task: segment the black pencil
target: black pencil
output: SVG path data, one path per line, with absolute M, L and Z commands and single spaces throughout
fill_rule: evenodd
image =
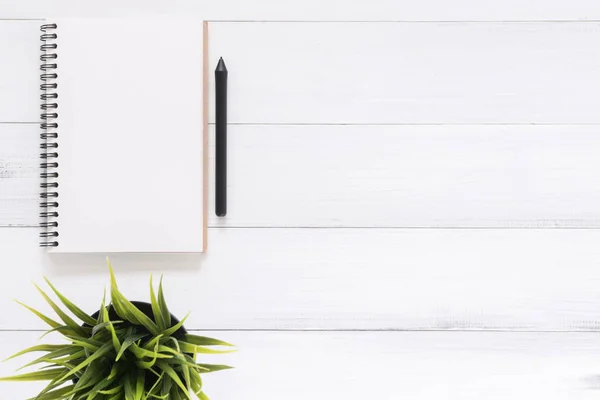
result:
M 215 94 L 216 92 L 215 105 L 216 151 L 215 162 L 216 181 L 215 194 L 215 211 L 217 216 L 224 217 L 227 212 L 227 116 L 227 87 L 228 71 L 222 58 L 220 58 L 215 71 Z

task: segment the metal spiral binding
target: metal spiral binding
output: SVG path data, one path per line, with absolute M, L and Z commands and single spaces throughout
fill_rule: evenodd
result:
M 58 76 L 56 72 L 58 66 L 55 60 L 58 58 L 56 51 L 57 47 L 56 41 L 57 35 L 55 31 L 57 28 L 57 24 L 43 24 L 41 28 L 42 34 L 40 38 L 42 42 L 40 59 L 41 63 L 40 68 L 42 72 L 40 76 L 42 82 L 40 88 L 42 92 L 41 97 L 42 102 L 41 107 L 41 122 L 40 167 L 41 171 L 40 175 L 41 181 L 40 205 L 41 209 L 40 216 L 42 220 L 40 225 L 44 232 L 40 233 L 40 247 L 55 247 L 59 245 L 57 239 L 59 235 L 56 229 L 58 225 L 56 219 L 59 215 L 57 209 L 59 204 L 56 200 L 59 194 L 56 190 L 58 174 L 55 170 L 58 166 L 57 140 L 58 136 L 57 131 L 58 105 L 56 100 L 59 95 L 55 92 L 58 87 L 57 80 Z

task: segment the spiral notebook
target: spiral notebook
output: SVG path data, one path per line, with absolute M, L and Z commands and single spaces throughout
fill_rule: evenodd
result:
M 203 252 L 206 246 L 207 119 L 206 24 L 200 20 L 182 19 L 63 19 L 44 22 L 41 28 L 42 130 L 41 245 L 53 253 L 176 252 Z

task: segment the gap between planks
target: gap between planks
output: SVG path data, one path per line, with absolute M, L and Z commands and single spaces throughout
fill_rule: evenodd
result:
M 466 227 L 458 226 L 454 227 L 444 226 L 396 226 L 392 227 L 388 226 L 224 226 L 208 225 L 209 230 L 254 230 L 259 229 L 264 230 L 275 229 L 298 230 L 392 230 L 477 230 L 481 231 L 514 230 L 586 230 L 592 231 L 595 230 L 600 230 L 600 227 L 596 226 L 583 227 L 579 226 L 575 227 L 567 226 L 514 226 L 486 227 L 480 226 Z M 0 224 L 0 228 L 15 229 L 24 229 L 39 228 L 39 225 L 24 225 L 10 224 L 4 225 Z
M 600 123 L 538 123 L 534 122 L 528 123 L 514 123 L 508 122 L 496 123 L 492 122 L 488 123 L 404 123 L 321 123 L 309 123 L 289 122 L 291 123 L 279 122 L 272 123 L 264 122 L 231 122 L 227 125 L 234 126 L 316 126 L 314 127 L 323 126 L 442 126 L 467 126 L 471 127 L 484 126 L 567 126 L 600 126 Z M 0 125 L 33 125 L 40 124 L 42 121 L 26 121 L 22 122 L 16 121 L 0 121 Z M 215 122 L 209 122 L 208 126 L 215 126 Z
M 274 19 L 270 20 L 248 19 L 208 19 L 204 22 L 211 23 L 405 23 L 418 24 L 441 23 L 467 23 L 471 24 L 508 23 L 599 23 L 600 19 L 546 19 L 534 20 L 530 19 L 500 20 L 474 20 L 468 19 L 464 20 L 456 19 L 442 20 L 444 19 L 434 20 L 363 20 L 332 20 L 328 19 L 314 20 L 301 19 L 297 20 L 289 19 Z M 0 18 L 0 22 L 5 21 L 21 21 L 28 22 L 45 21 L 45 18 Z M 84 19 L 90 17 L 73 17 Z
M 359 329 L 317 329 L 313 328 L 299 329 L 271 328 L 211 328 L 203 329 L 193 328 L 186 331 L 191 332 L 283 332 L 303 332 L 346 333 L 344 332 L 371 333 L 427 333 L 431 332 L 442 333 L 471 333 L 476 334 L 499 333 L 528 333 L 557 334 L 580 334 L 585 333 L 596 334 L 600 334 L 600 331 L 590 330 L 560 330 L 510 329 L 506 328 L 500 329 L 496 328 L 490 329 L 430 329 L 426 328 L 420 329 Z M 44 333 L 48 330 L 38 329 L 0 329 L 0 333 L 35 332 Z

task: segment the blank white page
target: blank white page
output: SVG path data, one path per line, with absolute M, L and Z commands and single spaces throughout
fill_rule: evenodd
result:
M 58 121 L 59 165 L 58 246 L 51 252 L 200 252 L 204 250 L 206 235 L 205 161 L 206 137 L 204 98 L 204 80 L 205 26 L 202 21 L 189 19 L 71 19 L 51 21 L 57 24 Z

